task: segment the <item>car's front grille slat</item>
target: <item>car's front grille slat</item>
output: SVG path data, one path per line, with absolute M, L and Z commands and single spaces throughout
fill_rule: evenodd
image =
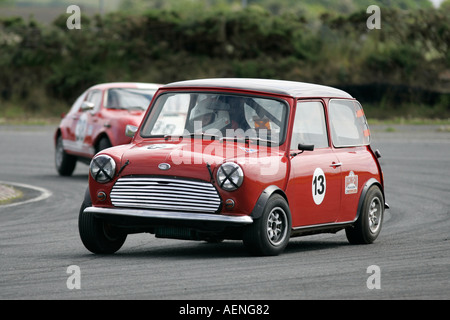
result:
M 178 198 L 164 197 L 130 196 L 122 196 L 120 197 L 115 197 L 115 202 L 132 202 L 131 200 L 138 202 L 161 203 L 169 204 L 173 203 L 174 204 L 195 203 L 199 205 L 215 206 L 221 203 L 218 201 L 210 201 L 207 203 L 202 199 L 194 199 Z
M 189 193 L 195 194 L 199 192 L 201 192 L 205 194 L 209 194 L 214 195 L 217 193 L 215 190 L 200 190 L 192 188 L 186 188 L 171 186 L 163 185 L 157 186 L 159 185 L 156 185 L 151 187 L 131 186 L 123 187 L 119 186 L 116 188 L 115 186 L 115 191 L 136 192 L 142 191 L 147 192 L 169 192 L 173 193 L 177 192 L 184 193 L 188 194 Z
M 118 180 L 114 186 L 110 194 L 112 204 L 117 207 L 126 207 L 163 210 L 194 211 L 213 213 L 218 211 L 221 204 L 221 200 L 215 188 L 211 183 L 198 181 L 164 177 L 123 177 Z
M 197 193 L 192 193 L 172 192 L 168 191 L 160 192 L 154 190 L 146 192 L 141 191 L 139 192 L 135 192 L 134 193 L 131 189 L 127 191 L 115 191 L 111 194 L 118 197 L 134 197 L 135 196 L 137 197 L 142 196 L 146 197 L 150 196 L 158 197 L 162 197 L 166 196 L 183 198 L 192 199 L 203 199 L 206 197 L 201 195 Z M 133 195 L 133 196 L 130 195 L 130 192 L 133 192 Z M 217 201 L 219 201 L 218 198 Z

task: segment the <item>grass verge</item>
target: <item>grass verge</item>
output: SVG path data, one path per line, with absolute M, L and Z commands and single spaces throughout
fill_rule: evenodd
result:
M 20 198 L 24 196 L 23 195 L 22 191 L 18 190 L 18 189 L 11 186 L 3 185 L 0 184 L 0 205 L 3 205 L 11 203 L 12 201 Z

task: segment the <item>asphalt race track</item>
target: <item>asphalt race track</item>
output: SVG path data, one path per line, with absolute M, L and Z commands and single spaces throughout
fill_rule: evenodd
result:
M 248 255 L 240 241 L 227 241 L 217 244 L 189 241 L 158 239 L 148 234 L 131 235 L 116 254 L 109 256 L 94 255 L 86 250 L 79 239 L 77 222 L 79 209 L 87 183 L 87 166 L 79 163 L 73 177 L 61 177 L 57 175 L 53 161 L 53 133 L 55 128 L 51 126 L 15 126 L 1 125 L 0 130 L 0 182 L 10 182 L 37 187 L 48 192 L 43 199 L 22 204 L 0 206 L 0 300 L 34 299 L 89 299 L 218 300 L 240 299 L 244 300 L 339 299 L 430 299 L 449 300 L 450 293 L 450 130 L 429 126 L 398 126 L 393 130 L 382 127 L 372 128 L 373 147 L 382 153 L 381 160 L 385 176 L 387 200 L 391 208 L 386 214 L 381 235 L 373 245 L 349 246 L 343 231 L 336 234 L 319 235 L 292 239 L 283 255 L 275 257 L 253 257 Z M 29 199 L 40 195 L 28 195 Z

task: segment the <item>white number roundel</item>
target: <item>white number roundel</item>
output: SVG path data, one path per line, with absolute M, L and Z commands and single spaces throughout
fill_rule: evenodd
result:
M 312 184 L 312 193 L 314 201 L 317 205 L 320 205 L 324 199 L 326 191 L 326 182 L 325 175 L 322 169 L 320 168 L 316 168 L 313 175 Z

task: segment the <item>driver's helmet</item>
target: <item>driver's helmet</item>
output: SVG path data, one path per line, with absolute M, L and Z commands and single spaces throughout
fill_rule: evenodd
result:
M 210 129 L 214 129 L 221 130 L 225 129 L 230 123 L 230 116 L 229 114 L 230 106 L 227 104 L 217 100 L 217 98 L 206 98 L 198 103 L 192 110 L 189 118 L 191 122 L 199 121 L 203 122 L 202 123 L 201 127 L 203 131 Z M 198 127 L 194 125 L 195 128 Z

